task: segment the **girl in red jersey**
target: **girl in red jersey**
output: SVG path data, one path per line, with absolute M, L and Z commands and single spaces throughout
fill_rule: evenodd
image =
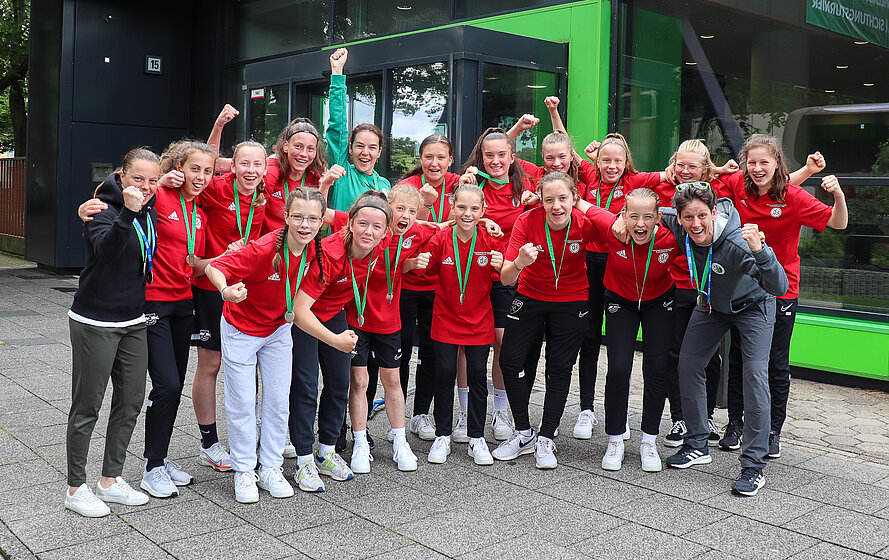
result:
M 383 262 L 375 268 L 367 280 L 365 301 L 352 300 L 346 304 L 347 323 L 357 335 L 356 354 L 352 359 L 349 406 L 354 443 L 350 467 L 355 474 L 369 473 L 372 459 L 366 428 L 369 406 L 367 395 L 369 381 L 368 368 L 377 368 L 385 390 L 386 412 L 390 422 L 393 445 L 393 460 L 403 472 L 417 470 L 417 460 L 405 437 L 405 390 L 401 383 L 399 368 L 402 358 L 400 310 L 399 311 L 402 271 L 423 268 L 428 264 L 428 255 L 419 253 L 428 240 L 438 231 L 438 227 L 416 224 L 416 217 L 420 202 L 419 192 L 410 185 L 400 184 L 387 193 L 393 217 L 389 227 L 391 235 L 383 253 Z M 372 378 L 376 385 L 377 374 Z
M 145 313 L 147 318 L 149 355 L 148 372 L 152 383 L 145 414 L 145 450 L 146 465 L 140 487 L 155 497 L 167 497 L 178 494 L 177 486 L 190 484 L 194 478 L 166 457 L 185 380 L 190 343 L 194 320 L 194 309 L 190 278 L 203 274 L 208 261 L 203 258 L 206 232 L 209 226 L 205 213 L 198 207 L 196 198 L 212 178 L 216 155 L 211 146 L 198 142 L 180 142 L 172 145 L 161 158 L 161 170 L 164 174 L 176 169 L 184 175 L 184 181 L 178 189 L 160 186 L 157 191 L 158 237 L 161 241 L 154 258 L 154 281 L 147 285 Z
M 833 196 L 834 206 L 827 206 L 797 184 L 808 178 L 801 169 L 790 176 L 787 169 L 784 155 L 778 140 L 768 135 L 756 134 L 748 139 L 741 151 L 741 173 L 724 177 L 743 224 L 753 223 L 759 226 L 786 273 L 789 284 L 787 292 L 777 297 L 774 328 L 768 368 L 771 399 L 771 423 L 768 458 L 780 457 L 780 435 L 786 416 L 786 409 L 790 388 L 789 349 L 799 297 L 800 259 L 798 249 L 801 226 L 806 226 L 822 232 L 826 227 L 841 230 L 848 225 L 848 212 L 844 194 L 835 176 L 829 175 L 822 179 L 822 188 Z M 740 371 L 740 356 L 731 356 L 728 400 L 730 425 L 739 433 L 742 425 L 743 395 Z M 820 154 L 816 152 L 807 159 L 807 174 L 824 167 Z
M 467 365 L 468 395 L 468 453 L 478 465 L 491 465 L 493 460 L 484 437 L 487 394 L 487 360 L 489 348 L 495 339 L 495 327 L 490 293 L 503 261 L 500 242 L 477 225 L 485 210 L 483 190 L 474 185 L 462 184 L 454 190 L 451 214 L 456 220 L 456 224 L 439 232 L 429 243 L 429 276 L 437 281 L 431 333 L 435 346 L 435 440 L 428 454 L 428 462 L 444 463 L 450 453 L 453 421 L 453 387 L 455 382 L 459 347 L 464 347 Z
M 402 388 L 406 391 L 410 372 L 410 352 L 414 345 L 415 324 L 416 328 L 418 353 L 417 358 L 413 412 L 409 425 L 410 430 L 424 440 L 433 440 L 435 436 L 435 427 L 429 415 L 434 391 L 435 363 L 434 347 L 430 336 L 435 290 L 434 278 L 427 278 L 423 271 L 410 271 L 403 274 L 403 286 L 400 303 L 401 323 L 401 348 L 408 354 L 401 359 L 400 372 Z M 420 160 L 416 166 L 405 174 L 399 183 L 409 185 L 417 189 L 423 198 L 423 204 L 417 214 L 417 218 L 438 223 L 446 221 L 449 217 L 451 204 L 450 197 L 459 180 L 460 175 L 446 171 L 453 163 L 453 149 L 450 141 L 445 136 L 435 134 L 425 137 L 419 146 Z M 369 387 L 370 392 L 376 387 Z
M 346 227 L 324 239 L 322 243 L 324 277 L 310 273 L 297 296 L 294 310 L 296 324 L 304 335 L 301 342 L 301 351 L 295 371 L 299 372 L 302 386 L 297 393 L 301 398 L 296 425 L 297 438 L 294 442 L 300 461 L 311 459 L 318 383 L 318 363 L 320 362 L 324 385 L 318 410 L 318 434 L 319 446 L 315 458 L 319 472 L 336 480 L 346 480 L 354 477 L 351 469 L 334 449 L 343 421 L 349 394 L 350 359 L 359 337 L 347 325 L 344 307 L 350 300 L 354 301 L 358 312 L 357 322 L 362 326 L 366 323 L 363 316 L 367 305 L 369 277 L 376 266 L 382 266 L 388 241 L 381 243 L 387 235 L 393 212 L 385 200 L 372 196 L 365 196 L 358 199 L 350 210 Z
M 589 310 L 587 303 L 587 284 L 583 246 L 594 239 L 595 230 L 589 221 L 603 221 L 603 228 L 609 228 L 613 219 L 611 214 L 600 209 L 590 207 L 587 215 L 573 207 L 578 200 L 576 180 L 564 173 L 554 171 L 540 180 L 539 191 L 542 206 L 525 213 L 516 221 L 501 273 L 502 281 L 510 286 L 518 281 L 517 294 L 510 304 L 500 363 L 516 425 L 515 433 L 494 451 L 493 456 L 500 460 L 511 460 L 522 454 L 535 453 L 537 468 L 551 469 L 556 467 L 555 447 L 552 440 L 564 410 L 574 363 L 587 326 Z M 543 415 L 539 436 L 531 429 L 528 414 L 529 399 L 535 376 L 535 370 L 525 369 L 524 380 L 520 374 L 536 344 L 541 340 L 544 330 L 547 334 L 546 359 L 546 391 Z M 546 253 L 550 258 L 537 258 Z
M 225 301 L 221 326 L 225 382 L 225 402 L 232 466 L 235 471 L 235 498 L 243 504 L 258 501 L 257 485 L 278 499 L 293 496 L 293 490 L 282 474 L 283 454 L 287 431 L 293 341 L 290 334 L 295 295 L 309 269 L 317 267 L 315 240 L 320 229 L 320 217 L 325 209 L 323 198 L 317 190 L 298 186 L 287 198 L 285 227 L 251 242 L 244 248 L 214 260 L 207 268 L 207 277 L 219 291 Z M 257 364 L 261 370 L 263 427 L 259 447 L 259 474 L 253 471 L 257 463 L 255 402 Z
M 293 120 L 281 131 L 274 148 L 274 155 L 268 159 L 264 181 L 267 206 L 263 223 L 263 233 L 279 229 L 282 225 L 281 217 L 284 213 L 284 202 L 289 195 L 289 191 L 299 186 L 321 188 L 322 178 L 328 167 L 325 151 L 318 146 L 319 132 L 310 119 L 300 117 Z
M 636 188 L 654 186 L 666 179 L 665 172 L 637 172 L 634 167 L 631 153 L 624 137 L 618 133 L 610 133 L 600 142 L 591 142 L 584 151 L 596 163 L 596 170 L 590 183 L 587 201 L 616 215 L 623 209 L 625 194 Z M 604 279 L 608 252 L 605 244 L 593 243 L 587 246 L 586 259 L 589 287 L 589 329 L 581 347 L 579 367 L 580 405 L 581 410 L 575 428 L 575 436 L 584 439 L 590 438 L 595 420 L 593 410 L 599 353 L 602 341 L 602 326 L 604 303 Z M 625 436 L 629 439 L 629 429 L 627 425 Z
M 609 251 L 604 283 L 606 288 L 605 299 L 608 366 L 605 393 L 605 430 L 609 437 L 608 447 L 601 463 L 604 470 L 620 470 L 623 460 L 628 401 L 636 335 L 641 322 L 643 341 L 643 370 L 644 382 L 641 455 L 643 471 L 658 472 L 663 467 L 655 445 L 667 392 L 668 352 L 673 330 L 673 279 L 670 271 L 671 263 L 680 250 L 668 228 L 659 227 L 658 197 L 651 189 L 641 188 L 630 192 L 620 216 L 629 232 L 629 242 L 622 242 L 610 235 L 610 228 L 599 230 Z M 589 205 L 582 200 L 577 207 L 584 208 Z
M 522 200 L 523 192 L 535 190 L 521 167 L 516 161 L 514 141 L 500 128 L 488 128 L 482 133 L 464 165 L 460 183 L 472 183 L 481 187 L 485 195 L 486 215 L 500 226 L 505 237 L 509 237 L 517 219 L 525 210 Z M 499 363 L 499 359 L 508 309 L 516 290 L 495 280 L 491 293 L 491 299 L 494 312 L 495 328 L 494 356 L 492 370 L 492 379 L 494 390 L 494 406 L 492 418 L 493 434 L 496 440 L 506 440 L 513 432 L 513 426 L 507 411 L 508 400 Z M 537 356 L 529 356 L 529 370 L 536 369 Z
M 261 191 L 266 165 L 266 151 L 258 142 L 246 141 L 235 146 L 231 172 L 214 178 L 198 199 L 212 225 L 206 233 L 205 257 L 216 257 L 243 247 L 250 241 L 260 237 L 265 209 L 265 197 Z M 198 277 L 193 280 L 196 337 L 198 345 L 198 363 L 193 384 L 192 397 L 202 441 L 199 457 L 200 463 L 221 470 L 231 470 L 229 455 L 219 443 L 216 427 L 216 381 L 222 356 L 219 329 L 223 303 L 219 293 L 206 277 Z

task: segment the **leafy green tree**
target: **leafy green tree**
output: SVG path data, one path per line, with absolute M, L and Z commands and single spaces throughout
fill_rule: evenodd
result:
M 18 156 L 25 155 L 26 143 L 27 111 L 26 99 L 29 56 L 30 14 L 30 0 L 0 0 L 0 150 L 15 149 Z

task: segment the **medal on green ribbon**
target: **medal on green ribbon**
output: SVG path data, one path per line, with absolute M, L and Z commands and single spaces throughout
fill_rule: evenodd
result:
M 289 271 L 290 252 L 288 246 L 288 237 L 290 236 L 285 235 L 283 248 L 285 267 L 285 284 L 286 310 L 284 316 L 285 321 L 292 324 L 295 316 L 293 311 L 295 298 L 301 284 L 306 268 L 306 257 L 307 249 L 305 246 L 302 251 L 297 278 L 296 287 L 291 291 Z
M 641 292 L 639 287 L 634 248 L 635 246 L 635 242 L 631 240 L 631 251 L 633 259 L 635 285 L 638 297 L 638 302 L 637 309 L 641 311 L 641 303 L 643 296 L 648 273 L 653 251 L 653 247 L 655 242 L 655 236 L 657 229 L 656 225 L 654 231 L 652 234 L 652 238 L 649 245 Z
M 392 269 L 393 267 L 390 262 L 389 253 L 389 247 L 387 246 L 384 251 L 388 292 L 386 297 L 388 305 L 392 303 L 394 283 Z M 395 264 L 394 266 L 397 267 L 400 260 L 400 256 L 403 242 L 403 234 L 399 236 L 398 247 L 396 254 Z
M 255 202 L 258 190 L 254 188 L 250 208 L 247 219 L 246 228 L 246 235 L 242 225 L 238 191 L 236 182 L 236 178 L 233 182 L 234 190 L 234 196 L 235 208 L 239 233 L 244 240 L 245 246 L 248 241 L 252 225 L 252 221 L 255 208 Z
M 544 227 L 546 235 L 547 245 L 553 269 L 555 281 L 555 289 L 558 289 L 558 284 L 562 266 L 564 262 L 565 250 L 568 244 L 568 238 L 570 233 L 570 229 L 572 221 L 572 215 L 569 209 L 569 218 L 565 236 L 561 258 L 558 269 L 556 267 L 555 257 L 550 229 L 544 217 Z
M 363 298 L 361 297 L 355 275 L 351 256 L 349 259 L 354 298 L 358 315 L 358 326 L 359 328 L 363 327 L 365 322 L 364 313 L 367 303 L 368 289 L 368 285 L 370 274 L 370 261 L 372 256 L 372 252 L 368 256 L 368 265 L 365 282 Z
M 196 262 L 195 247 L 197 220 L 197 207 L 193 199 L 191 218 L 189 219 L 185 200 L 180 189 L 179 194 L 185 226 L 187 239 L 187 251 L 186 262 L 189 267 L 194 267 Z
M 459 246 L 459 241 L 457 235 L 456 226 L 452 230 L 456 270 L 458 278 L 458 283 L 460 291 L 459 301 L 461 305 L 464 303 L 465 292 L 468 284 L 468 280 L 476 243 L 477 239 L 478 227 L 476 226 L 473 233 L 464 274 L 461 275 L 461 266 Z

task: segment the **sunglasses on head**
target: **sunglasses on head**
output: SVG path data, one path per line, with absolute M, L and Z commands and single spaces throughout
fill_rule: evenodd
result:
M 711 186 L 708 182 L 698 181 L 695 182 L 681 183 L 675 187 L 676 192 L 681 192 L 687 189 L 693 189 L 701 191 L 711 190 Z

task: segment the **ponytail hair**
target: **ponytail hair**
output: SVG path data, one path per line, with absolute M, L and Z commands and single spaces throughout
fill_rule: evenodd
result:
M 597 156 L 597 169 L 599 159 L 601 159 L 601 151 L 604 146 L 611 144 L 616 144 L 622 148 L 626 156 L 625 170 L 624 174 L 628 173 L 636 173 L 631 153 L 627 142 L 625 138 L 622 134 L 616 132 L 607 134 L 603 139 L 600 144 Z M 601 172 L 598 173 L 601 177 Z
M 301 186 L 291 190 L 287 198 L 285 207 L 288 214 L 295 200 L 302 200 L 308 202 L 317 202 L 321 208 L 321 216 L 323 217 L 327 209 L 327 203 L 326 199 L 319 189 Z M 284 247 L 284 242 L 289 233 L 289 222 L 285 219 L 285 226 L 279 230 L 276 236 L 275 249 L 275 255 L 272 262 L 273 269 L 277 271 L 281 264 Z M 315 245 L 315 261 L 319 269 L 320 286 L 324 286 L 327 283 L 324 274 L 321 244 L 322 237 L 320 228 L 314 239 Z
M 316 138 L 316 148 L 314 160 L 309 165 L 305 172 L 311 171 L 320 176 L 327 170 L 328 164 L 326 153 L 321 144 L 318 129 L 309 118 L 300 117 L 294 119 L 280 132 L 273 150 L 279 168 L 281 177 L 286 181 L 292 171 L 291 165 L 284 146 L 293 136 L 299 133 L 308 133 Z
M 266 162 L 267 153 L 263 145 L 253 140 L 246 140 L 237 144 L 234 148 L 232 159 L 233 164 L 236 162 L 239 151 L 245 148 L 257 148 L 262 150 L 263 154 L 263 161 Z M 264 174 L 257 186 L 258 192 L 252 207 L 257 208 L 263 205 L 266 199 L 264 194 L 265 188 Z
M 484 163 L 483 150 L 485 142 L 496 140 L 504 140 L 507 144 L 513 156 L 516 154 L 516 146 L 514 140 L 510 138 L 502 128 L 496 127 L 489 127 L 482 134 L 477 141 L 462 169 L 460 173 L 465 173 L 469 166 L 474 166 L 480 169 L 484 169 Z M 523 182 L 527 176 L 521 166 L 517 161 L 513 161 L 508 171 L 509 180 L 512 187 L 513 201 L 516 205 L 520 204 L 522 191 L 524 187 Z
M 571 157 L 571 162 L 568 169 L 565 173 L 571 177 L 576 184 L 579 179 L 580 163 L 579 158 L 575 153 L 571 139 L 568 135 L 560 131 L 554 131 L 544 137 L 541 143 L 541 148 L 548 145 L 563 145 L 567 150 Z
M 483 189 L 471 183 L 464 183 L 456 186 L 450 197 L 451 204 L 455 204 L 458 197 L 461 193 L 474 194 L 479 198 L 484 206 L 485 198 Z
M 146 147 L 138 147 L 130 150 L 124 155 L 121 165 L 112 174 L 121 176 L 127 173 L 135 161 L 147 161 L 155 164 L 159 164 L 159 159 L 156 154 Z M 101 184 L 95 188 L 93 196 L 96 197 Z

